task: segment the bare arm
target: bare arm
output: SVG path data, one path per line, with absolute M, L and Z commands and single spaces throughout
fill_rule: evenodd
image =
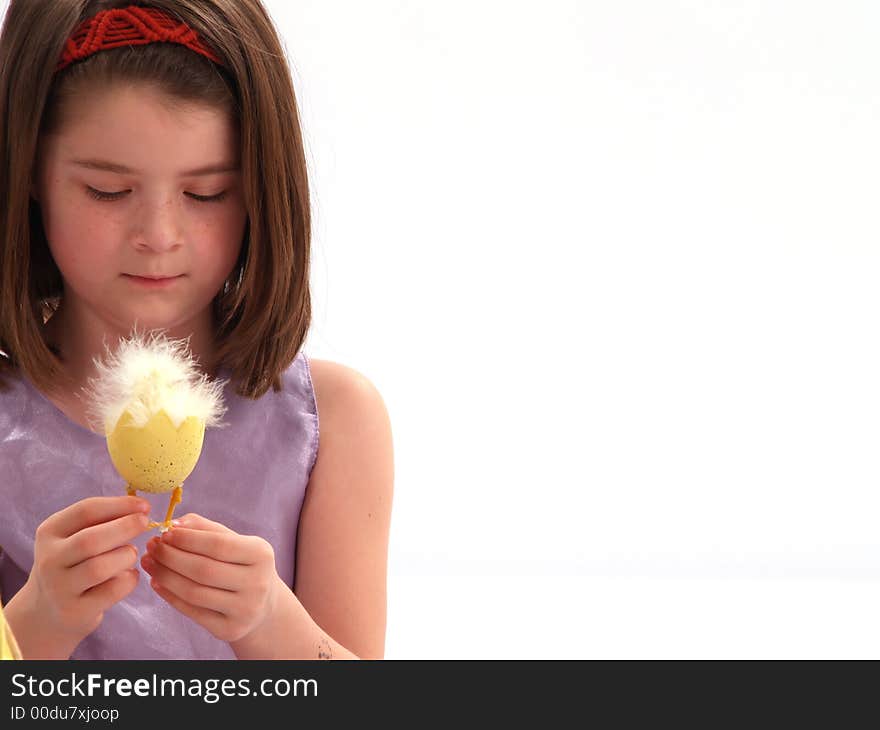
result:
M 347 659 L 354 660 L 360 658 L 340 644 L 318 626 L 288 586 L 279 579 L 277 604 L 268 621 L 250 635 L 230 644 L 239 659 Z
M 393 486 L 393 452 L 390 421 L 383 400 L 373 384 L 354 370 L 328 361 L 313 361 L 312 372 L 320 409 L 321 441 L 317 460 L 312 471 L 300 519 L 298 535 L 296 581 L 293 592 L 278 579 L 277 604 L 270 621 L 250 636 L 231 645 L 239 658 L 383 659 L 386 627 L 386 591 L 388 546 Z

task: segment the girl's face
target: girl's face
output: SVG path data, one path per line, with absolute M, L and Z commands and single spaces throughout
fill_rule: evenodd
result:
M 33 194 L 40 204 L 48 245 L 64 280 L 64 306 L 125 332 L 136 322 L 147 327 L 177 327 L 209 317 L 211 302 L 237 262 L 246 224 L 239 153 L 239 138 L 233 121 L 224 111 L 206 106 L 182 107 L 153 87 L 140 85 L 108 88 L 77 100 L 58 134 L 42 139 Z M 177 277 L 157 285 L 134 277 Z

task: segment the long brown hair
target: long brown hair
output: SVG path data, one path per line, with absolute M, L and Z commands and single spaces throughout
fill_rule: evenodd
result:
M 90 87 L 121 81 L 149 82 L 172 98 L 230 109 L 238 123 L 247 222 L 239 260 L 222 290 L 214 298 L 216 365 L 229 368 L 239 395 L 257 399 L 271 387 L 280 391 L 280 374 L 297 356 L 311 323 L 310 266 L 310 204 L 307 171 L 295 94 L 282 46 L 270 17 L 259 0 L 154 0 L 142 3 L 125 0 L 11 0 L 0 35 L 0 335 L 0 347 L 9 359 L 0 358 L 0 389 L 6 390 L 5 375 L 22 371 L 38 388 L 53 391 L 62 363 L 46 342 L 41 327 L 59 305 L 63 291 L 61 276 L 46 242 L 39 205 L 30 195 L 40 137 L 62 123 L 66 103 Z M 158 43 L 102 51 L 55 74 L 54 70 L 65 43 L 77 24 L 104 9 L 134 5 L 159 8 L 187 23 L 222 61 L 222 67 L 178 44 Z

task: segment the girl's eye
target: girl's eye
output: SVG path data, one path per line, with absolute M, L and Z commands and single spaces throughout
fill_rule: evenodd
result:
M 88 187 L 87 188 L 88 194 L 97 200 L 110 201 L 120 199 L 126 192 L 108 193 L 104 192 Z
M 107 201 L 113 201 L 121 199 L 128 191 L 123 191 L 110 193 L 97 190 L 91 187 L 87 187 L 88 194 L 96 200 Z M 222 200 L 227 196 L 227 190 L 212 196 L 202 196 L 191 193 L 186 193 L 186 195 L 199 202 L 218 202 Z
M 215 195 L 209 196 L 202 196 L 195 194 L 189 193 L 185 193 L 193 199 L 200 202 L 218 202 L 224 199 L 227 195 L 227 191 L 223 191 Z

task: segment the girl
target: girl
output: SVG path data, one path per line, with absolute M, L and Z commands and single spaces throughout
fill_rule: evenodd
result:
M 310 322 L 309 263 L 310 230 L 309 189 L 294 92 L 279 38 L 259 0 L 156 0 L 146 3 L 69 0 L 11 0 L 0 37 L 0 189 L 5 197 L 0 232 L 0 434 L 0 488 L 5 514 L 0 529 L 0 587 L 6 617 L 24 658 L 382 658 L 384 650 L 387 558 L 393 475 L 390 423 L 380 394 L 364 376 L 342 365 L 307 358 L 301 350 Z M 190 512 L 160 539 L 145 533 L 150 503 L 127 495 L 110 462 L 104 437 L 89 430 L 81 392 L 95 372 L 93 359 L 136 328 L 162 328 L 171 338 L 187 338 L 203 373 L 226 378 L 226 428 L 207 431 L 200 461 L 186 484 Z

